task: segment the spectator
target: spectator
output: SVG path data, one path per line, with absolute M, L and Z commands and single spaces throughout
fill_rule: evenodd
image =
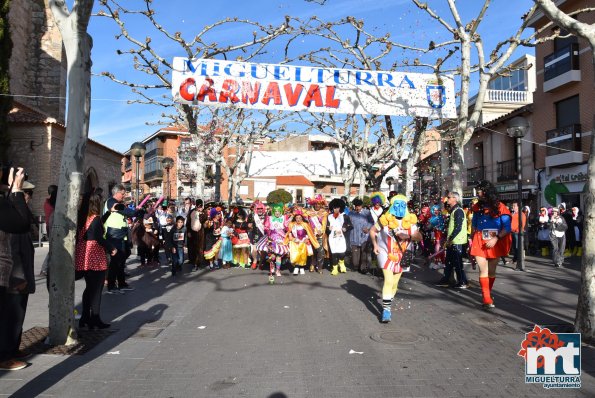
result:
M 355 198 L 352 203 L 354 208 L 350 215 L 353 227 L 350 236 L 352 258 L 351 262 L 353 270 L 365 274 L 367 273 L 370 267 L 371 259 L 370 260 L 369 232 L 370 228 L 374 225 L 374 221 L 370 212 L 368 209 L 363 209 L 363 201 L 359 198 Z
M 518 203 L 514 202 L 512 205 L 511 225 L 512 245 L 512 249 L 513 257 L 512 262 L 516 264 L 518 257 L 518 249 L 519 231 L 520 233 L 519 224 L 519 215 L 518 217 L 519 208 Z M 527 218 L 525 213 L 522 211 L 522 230 L 524 231 L 526 227 Z
M 566 232 L 568 229 L 565 219 L 560 214 L 560 209 L 554 208 L 552 210 L 552 214 L 550 224 L 550 240 L 552 244 L 552 258 L 554 267 L 561 268 L 563 267 L 564 255 L 566 240 Z
M 51 230 L 53 222 L 53 214 L 55 209 L 55 205 L 57 197 L 57 185 L 50 185 L 48 188 L 48 196 L 44 203 L 44 209 L 46 228 L 46 233 L 49 241 L 51 234 Z M 40 275 L 47 275 L 48 264 L 49 256 L 49 251 L 45 258 L 41 268 Z M 51 249 L 51 243 L 50 246 Z

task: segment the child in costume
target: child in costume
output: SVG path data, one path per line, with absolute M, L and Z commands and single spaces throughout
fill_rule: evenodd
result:
M 512 244 L 511 229 L 511 215 L 509 210 L 498 198 L 494 185 L 487 181 L 481 181 L 477 187 L 478 202 L 472 206 L 473 215 L 471 253 L 475 258 L 480 271 L 479 280 L 482 291 L 484 309 L 494 308 L 493 299 L 491 295 L 491 291 L 495 281 L 497 264 L 500 257 L 505 256 L 509 253 Z
M 287 228 L 287 234 L 284 243 L 289 245 L 290 262 L 294 268 L 293 275 L 305 274 L 304 268 L 307 263 L 308 257 L 313 255 L 313 247 L 318 249 L 318 242 L 307 221 L 304 220 L 304 214 L 302 208 L 295 208 L 294 210 L 292 219 Z
M 212 271 L 215 267 L 215 260 L 217 259 L 222 242 L 221 235 L 221 221 L 222 217 L 220 208 L 211 208 L 209 211 L 208 218 L 204 224 L 204 236 L 205 240 L 204 255 L 205 260 L 209 262 L 209 267 Z
M 249 229 L 245 211 L 241 208 L 236 208 L 233 210 L 234 216 L 234 220 L 233 224 L 234 228 L 234 236 L 232 237 L 233 255 L 233 262 L 242 268 L 245 268 L 249 263 L 250 242 L 248 234 L 248 229 Z
M 381 216 L 376 224 L 371 228 L 370 233 L 374 251 L 377 256 L 378 266 L 383 270 L 384 282 L 382 292 L 382 315 L 381 322 L 386 323 L 391 322 L 391 305 L 398 289 L 398 283 L 401 277 L 403 269 L 401 265 L 401 261 L 411 241 L 420 241 L 422 237 L 417 228 L 417 216 L 407 211 L 407 198 L 403 195 L 396 195 L 391 200 L 389 209 Z
M 280 271 L 283 257 L 287 256 L 289 252 L 289 248 L 284 242 L 287 230 L 286 227 L 286 220 L 284 214 L 284 207 L 282 203 L 272 205 L 272 216 L 265 219 L 264 226 L 265 234 L 261 240 L 257 243 L 257 249 L 262 252 L 267 253 L 271 268 L 276 267 L 276 276 L 282 276 Z M 269 255 L 274 253 L 274 256 Z
M 223 268 L 226 269 L 230 268 L 231 264 L 230 264 L 233 260 L 233 252 L 231 240 L 234 232 L 232 219 L 228 218 L 225 222 L 225 225 L 221 229 L 221 247 L 219 251 L 219 257 L 223 264 Z
M 433 269 L 437 269 L 444 268 L 445 260 L 445 253 L 442 249 L 442 244 L 445 238 L 445 224 L 444 219 L 440 205 L 435 205 L 431 207 L 432 215 L 429 222 L 432 229 L 434 248 L 434 261 L 429 267 Z
M 372 207 L 370 208 L 370 212 L 372 216 L 374 223 L 377 223 L 379 218 L 384 212 L 384 203 L 386 203 L 386 199 L 385 195 L 381 192 L 373 192 L 370 196 Z
M 339 272 L 343 273 L 347 272 L 344 260 L 346 255 L 348 242 L 347 237 L 348 232 L 353 229 L 349 216 L 344 213 L 346 205 L 344 201 L 340 199 L 333 199 L 329 204 L 330 213 L 327 218 L 327 224 L 326 233 L 328 241 L 329 250 L 331 257 L 331 264 L 332 268 L 331 275 L 336 276 Z
M 326 240 L 326 233 L 325 235 L 328 213 L 326 210 L 326 200 L 319 194 L 312 198 L 308 199 L 308 205 L 312 207 L 307 213 L 309 224 L 318 242 L 318 246 L 313 248 L 313 254 L 311 258 L 310 272 L 314 272 L 315 270 L 321 274 L 323 274 L 324 262 L 327 250 L 324 248 L 329 246 Z
M 260 200 L 256 200 L 252 206 L 253 213 L 248 217 L 249 232 L 249 236 L 251 244 L 251 252 L 252 265 L 251 267 L 253 270 L 257 268 L 260 261 L 260 269 L 262 269 L 262 264 L 264 257 L 264 253 L 259 253 L 257 246 L 258 242 L 265 236 L 264 223 L 267 219 L 266 208 L 264 204 Z

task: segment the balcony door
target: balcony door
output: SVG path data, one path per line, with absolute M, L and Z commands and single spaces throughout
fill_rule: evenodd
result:
M 579 95 L 574 96 L 566 99 L 555 103 L 556 111 L 556 127 L 557 129 L 570 126 L 576 124 L 580 124 Z

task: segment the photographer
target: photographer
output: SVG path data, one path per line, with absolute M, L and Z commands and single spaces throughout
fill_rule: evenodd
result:
M 0 370 L 18 370 L 26 367 L 28 363 L 18 360 L 20 354 L 18 350 L 20 343 L 27 302 L 29 293 L 34 292 L 35 284 L 32 266 L 33 265 L 32 244 L 20 246 L 19 241 L 26 242 L 31 223 L 31 214 L 26 204 L 23 189 L 23 185 L 26 175 L 22 168 L 0 168 L 0 189 L 4 192 L 0 196 L 0 250 Z M 30 235 L 28 239 L 31 242 Z

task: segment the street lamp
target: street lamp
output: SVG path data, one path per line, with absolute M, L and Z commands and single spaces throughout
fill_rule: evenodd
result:
M 168 204 L 169 206 L 170 198 L 170 180 L 169 171 L 173 165 L 174 164 L 174 160 L 170 157 L 164 157 L 161 162 L 163 167 L 166 171 L 166 182 L 167 196 L 166 194 Z
M 521 141 L 525 134 L 529 128 L 529 124 L 525 118 L 520 116 L 517 116 L 507 121 L 507 131 L 509 136 L 516 139 L 516 157 L 518 200 L 518 220 L 519 230 L 517 242 L 517 261 L 516 270 L 521 271 L 525 271 L 524 256 L 522 214 L 522 166 Z
M 140 202 L 140 160 L 144 155 L 146 151 L 146 145 L 141 142 L 134 142 L 131 146 L 130 151 L 131 155 L 135 157 L 136 161 L 136 200 L 137 206 Z
M 386 178 L 386 182 L 389 188 L 389 192 L 392 191 L 392 187 L 394 183 L 395 180 L 394 179 L 392 176 L 390 176 Z

